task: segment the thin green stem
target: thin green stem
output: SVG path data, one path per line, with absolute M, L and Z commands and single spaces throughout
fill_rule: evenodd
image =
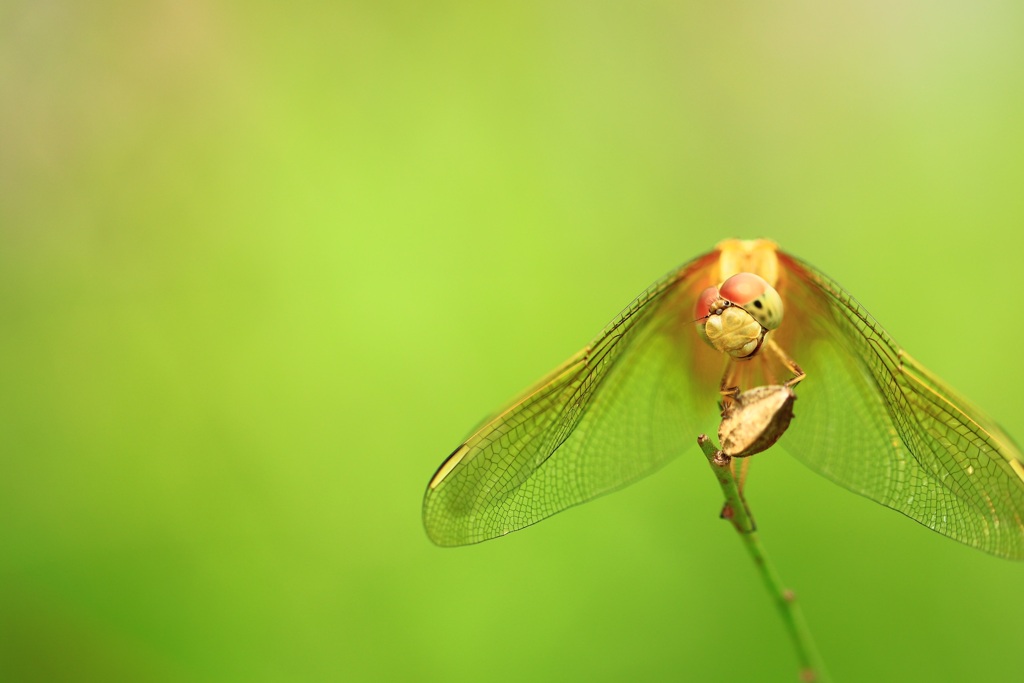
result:
M 800 680 L 805 683 L 827 683 L 828 679 L 808 628 L 793 592 L 785 588 L 778 573 L 769 559 L 761 543 L 749 509 L 738 486 L 730 464 L 732 458 L 720 452 L 708 436 L 700 435 L 698 441 L 725 495 L 726 503 L 723 516 L 730 520 L 742 540 L 778 609 L 797 654 L 800 664 Z

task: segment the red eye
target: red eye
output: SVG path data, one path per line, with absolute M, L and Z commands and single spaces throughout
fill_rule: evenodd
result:
M 732 276 L 723 283 L 719 291 L 721 297 L 741 307 L 760 297 L 770 286 L 767 281 L 755 274 L 743 272 Z
M 712 286 L 705 289 L 698 298 L 695 307 L 695 318 L 699 320 L 709 316 L 711 304 L 719 297 L 719 293 L 718 288 Z

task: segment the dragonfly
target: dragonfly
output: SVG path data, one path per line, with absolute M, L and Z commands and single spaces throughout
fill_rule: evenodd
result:
M 999 557 L 1024 560 L 1024 454 L 1003 429 L 903 350 L 849 293 L 817 269 L 768 240 L 729 240 L 678 268 L 642 292 L 595 339 L 483 423 L 439 467 L 426 488 L 422 513 L 428 537 L 440 546 L 467 545 L 505 535 L 641 479 L 680 455 L 741 389 L 773 384 L 792 386 L 799 393 L 798 415 L 777 445 L 815 471 L 843 487 L 901 513 L 940 534 Z M 749 280 L 743 287 L 729 285 L 736 278 Z

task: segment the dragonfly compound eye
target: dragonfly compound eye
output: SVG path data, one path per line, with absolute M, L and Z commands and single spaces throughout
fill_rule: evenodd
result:
M 750 316 L 766 329 L 771 330 L 778 328 L 782 321 L 783 315 L 783 305 L 780 295 L 766 280 L 753 273 L 739 273 L 727 279 L 718 290 L 721 297 L 746 311 Z
M 705 318 L 710 314 L 716 313 L 712 309 L 714 303 L 720 299 L 719 291 L 717 287 L 712 286 L 703 290 L 699 296 L 695 305 L 694 318 L 698 320 Z

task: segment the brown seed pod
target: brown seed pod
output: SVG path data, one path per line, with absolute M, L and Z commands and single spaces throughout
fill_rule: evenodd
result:
M 724 412 L 718 433 L 722 451 L 731 457 L 746 457 L 763 451 L 775 444 L 787 429 L 793 416 L 793 404 L 796 398 L 791 388 L 781 385 L 770 385 L 758 387 L 738 394 Z

